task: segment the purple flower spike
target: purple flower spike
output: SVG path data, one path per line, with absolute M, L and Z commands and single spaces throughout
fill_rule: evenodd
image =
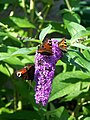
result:
M 50 39 L 52 40 L 52 50 L 55 61 L 55 63 L 61 58 L 63 57 L 62 51 L 60 49 L 58 45 L 58 41 L 54 39 Z
M 43 107 L 44 106 L 47 104 L 50 94 L 51 90 L 51 86 L 53 78 L 54 78 L 55 66 L 56 62 L 62 57 L 62 52 L 58 46 L 58 41 L 53 39 L 51 39 L 52 41 L 52 53 L 54 54 L 50 55 L 43 55 L 39 53 L 36 51 L 35 62 L 35 77 L 36 85 L 35 92 L 36 90 L 35 99 L 37 104 L 42 103 Z

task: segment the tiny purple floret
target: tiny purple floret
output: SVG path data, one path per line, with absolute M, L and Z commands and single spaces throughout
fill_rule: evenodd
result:
M 51 39 L 52 43 L 52 53 L 54 54 L 50 55 L 43 55 L 39 53 L 36 51 L 35 60 L 35 78 L 36 84 L 35 91 L 36 91 L 35 95 L 35 99 L 37 104 L 42 103 L 43 107 L 44 106 L 47 104 L 51 91 L 51 87 L 52 81 L 54 77 L 55 67 L 55 65 L 57 62 L 62 56 L 62 52 L 58 46 L 58 41 L 54 39 Z

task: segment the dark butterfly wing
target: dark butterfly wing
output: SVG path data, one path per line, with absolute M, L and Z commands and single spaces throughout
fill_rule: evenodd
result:
M 63 38 L 58 44 L 60 49 L 64 52 L 67 52 L 67 47 L 65 38 Z
M 21 79 L 29 80 L 33 81 L 34 77 L 34 73 L 35 69 L 34 65 L 28 65 L 26 66 L 20 70 L 19 69 L 16 73 L 17 77 L 21 78 L 19 77 L 23 78 Z
M 43 42 L 38 48 L 38 53 L 45 55 L 52 55 L 52 41 L 50 39 L 46 38 Z

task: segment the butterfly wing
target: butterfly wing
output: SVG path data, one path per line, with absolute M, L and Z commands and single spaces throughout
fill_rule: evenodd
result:
M 52 55 L 52 41 L 50 39 L 46 38 L 43 42 L 38 48 L 38 53 L 40 53 L 44 55 Z
M 65 38 L 63 38 L 58 44 L 60 49 L 64 52 L 67 52 L 67 47 Z
M 19 69 L 16 73 L 17 77 L 21 78 L 20 77 L 23 79 L 27 80 L 31 80 L 31 82 L 34 78 L 34 73 L 35 69 L 34 65 L 28 65 L 26 66 L 20 70 Z
M 35 66 L 33 65 L 30 66 L 29 64 L 28 68 L 28 72 L 27 70 L 28 74 L 27 80 L 34 80 L 34 76 Z

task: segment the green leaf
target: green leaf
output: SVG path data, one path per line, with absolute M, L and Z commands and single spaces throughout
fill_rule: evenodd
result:
M 70 101 L 75 98 L 78 97 L 82 92 L 83 94 L 88 92 L 89 91 L 89 87 L 87 83 L 86 86 L 87 84 L 87 87 L 82 89 L 82 84 L 83 83 L 79 82 L 70 88 L 73 89 L 70 91 L 72 91 L 69 95 L 68 93 L 68 97 L 67 95 L 63 100 Z
M 30 54 L 35 52 L 37 48 L 36 47 L 33 47 L 29 48 L 23 48 L 19 49 L 13 53 L 12 54 L 11 56 L 19 56 L 23 55 Z
M 90 60 L 90 52 L 87 50 L 85 50 L 82 52 L 85 57 L 89 62 Z
M 86 30 L 83 26 L 79 24 L 74 22 L 70 22 L 67 26 L 67 28 L 69 32 L 72 37 L 76 34 L 81 31 L 85 31 Z
M 49 26 L 43 29 L 40 34 L 39 37 L 39 38 L 42 42 L 45 37 L 50 31 L 52 26 L 50 24 Z
M 30 42 L 41 43 L 40 40 L 32 38 L 25 38 L 27 39 L 23 40 L 23 42 L 28 42 L 26 41 Z
M 17 49 L 18 51 L 18 47 L 7 46 L 7 52 L 11 54 L 12 53 L 14 53 Z
M 90 36 L 90 31 L 84 30 L 80 30 L 82 31 L 78 31 L 71 39 L 72 42 L 74 42 L 79 38 L 85 38 L 86 36 Z M 85 39 L 85 41 L 86 41 L 86 40 Z
M 7 53 L 2 52 L 1 54 L 0 52 L 0 61 L 6 59 L 10 57 L 10 55 L 11 54 Z
M 7 46 L 3 44 L 1 45 L 0 46 L 0 50 L 1 54 L 4 53 L 5 53 L 9 55 L 19 49 L 17 47 Z M 6 52 L 7 52 L 8 53 L 6 53 Z
M 61 24 L 63 23 L 52 21 L 42 21 L 46 24 L 51 24 L 52 26 L 52 30 L 51 28 L 50 33 L 57 32 L 62 34 L 67 35 L 69 34 L 65 27 L 65 25 Z
M 6 32 L 2 31 L 0 31 L 0 36 L 7 36 L 8 34 Z
M 87 116 L 88 115 L 90 115 L 90 106 L 88 105 L 84 106 L 82 108 L 83 111 L 83 114 Z
M 13 67 L 22 65 L 23 67 L 24 65 L 20 60 L 19 58 L 15 57 L 9 57 L 9 58 L 2 60 L 7 63 Z
M 5 107 L 2 107 L 0 110 L 1 113 L 13 113 L 13 110 L 11 110 Z M 3 118 L 0 117 L 0 120 L 3 120 Z M 4 120 L 5 120 L 6 119 L 4 119 Z
M 15 66 L 18 65 L 24 65 L 20 60 L 19 58 L 15 57 L 8 53 L 0 53 L 0 61 L 3 61 L 9 64 L 14 66 L 15 64 Z
M 0 26 L 7 29 L 8 27 L 8 25 L 6 25 L 1 22 L 0 21 Z
M 18 41 L 17 34 L 18 33 L 6 31 L 0 31 L 0 36 L 4 36 L 2 37 L 6 36 L 5 37 L 7 36 L 8 39 L 8 37 L 12 39 L 12 41 L 9 41 L 9 42 L 14 44 L 18 46 L 21 45 L 23 46 L 23 44 L 19 39 Z M 3 39 L 1 40 L 5 42 L 5 39 Z M 6 40 L 7 42 L 7 39 Z
M 26 19 L 15 17 L 10 17 L 10 21 L 11 19 L 18 27 L 23 28 L 35 28 L 35 26 Z
M 90 117 L 87 117 L 83 120 L 90 120 Z
M 69 51 L 68 50 L 69 55 L 68 58 L 69 58 L 71 63 L 79 67 L 80 66 L 83 68 L 88 69 L 86 70 L 90 71 L 90 64 L 88 63 L 90 63 L 87 59 L 87 58 L 84 57 L 82 53 L 75 51 L 71 51 L 73 50 Z
M 29 55 L 27 56 L 25 55 L 22 61 L 22 63 L 26 64 L 29 63 L 29 64 L 32 63 L 30 64 L 34 63 L 34 60 L 35 56 L 33 55 Z
M 11 74 L 13 73 L 13 69 L 9 66 L 7 66 L 9 65 L 3 62 L 4 63 L 0 64 L 0 86 L 3 86 L 5 83 L 6 85 L 7 80 L 11 80 Z M 0 88 L 1 90 L 2 87 Z M 5 88 L 3 88 L 3 89 L 4 89 Z M 1 93 L 0 92 L 0 94 L 1 94 Z
M 70 45 L 72 46 L 83 49 L 88 50 L 90 50 L 90 47 L 88 47 L 80 43 L 74 43 Z
M 0 65 L 0 72 L 1 72 L 6 75 L 10 77 L 11 74 L 10 74 L 13 71 L 12 68 L 10 68 L 10 67 L 4 64 L 2 64 Z M 10 70 L 8 71 L 8 70 Z M 11 71 L 9 72 L 9 71 Z
M 47 112 L 46 115 L 50 120 L 67 120 L 69 116 L 68 112 L 66 111 L 64 107 L 60 107 L 60 108 Z M 50 119 L 49 117 L 50 115 Z
M 80 0 L 69 0 L 69 3 L 72 9 L 73 8 L 74 9 L 80 6 Z
M 88 38 L 87 40 L 83 41 L 83 44 L 89 45 L 90 43 L 90 39 Z
M 64 13 L 63 19 L 66 26 L 67 27 L 70 22 L 80 23 L 80 19 L 79 15 L 73 12 L 74 13 L 68 12 L 65 14 Z
M 54 78 L 52 86 L 52 90 L 51 95 L 49 101 L 49 102 L 56 99 L 57 98 L 63 97 L 66 96 L 65 99 L 66 100 L 70 100 L 76 97 L 80 94 L 84 92 L 83 90 L 88 86 L 90 85 L 90 80 L 89 82 L 90 74 L 88 73 L 84 73 L 80 71 L 77 71 L 73 72 L 69 72 L 61 73 Z

